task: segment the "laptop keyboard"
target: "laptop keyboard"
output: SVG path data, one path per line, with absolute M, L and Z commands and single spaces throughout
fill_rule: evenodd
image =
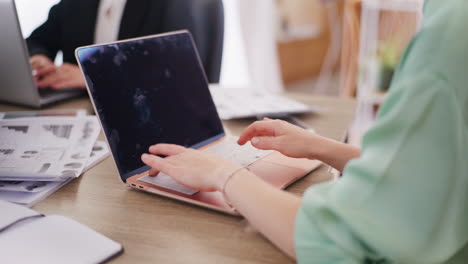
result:
M 38 89 L 40 97 L 46 97 L 57 94 L 57 91 L 56 90 L 48 89 Z
M 268 150 L 260 150 L 253 147 L 249 142 L 242 146 L 238 146 L 236 138 L 228 138 L 218 143 L 203 150 L 205 151 L 209 151 L 225 159 L 245 167 L 253 163 L 258 160 L 263 158 L 272 153 L 274 151 Z M 155 177 L 143 176 L 138 180 L 145 182 L 178 192 L 188 195 L 193 195 L 199 192 L 191 189 L 179 184 L 166 174 L 161 173 Z
M 196 190 L 191 189 L 182 185 L 178 183 L 171 177 L 166 174 L 162 173 L 159 173 L 156 177 L 146 176 L 144 176 L 138 179 L 138 180 L 158 186 L 171 190 L 188 195 L 193 195 L 199 192 Z
M 228 138 L 215 145 L 209 147 L 204 150 L 211 152 L 232 162 L 239 164 L 244 167 L 249 165 L 258 160 L 263 158 L 268 155 L 274 151 L 268 150 L 260 150 L 254 147 L 248 142 L 243 146 L 239 146 L 237 143 L 237 139 L 233 138 Z

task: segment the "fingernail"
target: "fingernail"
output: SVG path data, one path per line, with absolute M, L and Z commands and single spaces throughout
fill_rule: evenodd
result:
M 146 154 L 142 154 L 142 156 L 141 156 L 143 160 L 144 160 L 148 159 L 149 155 L 145 153 Z
M 260 142 L 260 139 L 255 137 L 251 139 L 252 144 L 256 144 Z

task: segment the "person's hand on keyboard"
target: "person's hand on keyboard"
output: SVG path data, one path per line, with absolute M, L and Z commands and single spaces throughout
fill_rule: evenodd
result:
M 68 88 L 72 88 L 85 89 L 86 85 L 84 79 L 78 66 L 69 63 L 65 63 L 59 67 L 55 67 L 54 71 L 48 73 L 41 78 L 37 82 L 37 86 L 40 88 L 50 88 L 55 90 L 59 90 Z
M 284 121 L 279 120 L 264 119 L 264 120 L 255 122 L 244 130 L 238 141 L 241 146 L 250 141 L 253 146 L 259 149 L 266 150 L 275 150 L 289 157 L 296 158 L 307 158 L 312 159 L 316 158 L 313 151 L 322 137 Z
M 41 54 L 37 54 L 30 57 L 30 62 L 32 70 L 32 74 L 33 74 L 36 85 L 43 78 L 49 74 L 54 72 L 56 69 L 56 67 L 54 63 L 51 59 L 46 56 Z
M 160 172 L 164 173 L 170 176 L 179 183 L 194 190 L 207 191 L 217 191 L 221 190 L 229 175 L 243 167 L 239 165 L 221 158 L 210 152 L 191 149 L 176 145 L 166 144 L 158 144 L 149 148 L 150 154 L 142 154 L 142 161 L 151 168 L 149 175 L 154 177 Z M 163 155 L 168 157 L 162 158 L 156 155 Z
M 275 150 L 287 156 L 294 158 L 300 158 L 317 159 L 342 172 L 348 161 L 360 157 L 360 149 L 356 147 L 326 138 L 281 120 L 274 120 L 266 119 L 262 121 L 258 121 L 247 127 L 239 138 L 238 142 L 241 146 L 249 140 L 254 147 L 265 150 Z

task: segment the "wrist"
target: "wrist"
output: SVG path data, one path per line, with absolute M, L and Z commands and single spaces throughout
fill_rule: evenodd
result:
M 308 159 L 315 160 L 313 159 L 318 159 L 322 152 L 323 138 L 315 134 L 307 132 L 306 136 L 305 145 L 304 143 L 305 151 L 306 155 L 304 156 Z
M 227 178 L 231 177 L 229 176 L 240 169 L 244 168 L 243 167 L 239 165 L 234 165 L 232 166 L 228 166 L 220 168 L 219 168 L 217 174 L 216 172 L 217 177 L 216 175 L 215 187 L 216 191 L 220 191 L 221 192 L 225 184 L 229 179 Z
M 327 138 L 323 137 L 313 134 L 311 134 L 307 143 L 308 147 L 308 158 L 311 159 L 323 160 L 326 159 L 329 154 L 329 150 L 333 148 L 333 145 L 338 142 L 336 142 Z
M 228 188 L 229 187 L 234 188 L 230 185 L 235 185 L 237 179 L 242 177 L 242 175 L 245 175 L 250 173 L 250 171 L 248 167 L 240 167 L 228 176 L 225 181 L 223 186 L 222 187 L 221 192 L 223 196 L 225 202 L 231 207 L 233 207 L 233 206 L 227 192 Z

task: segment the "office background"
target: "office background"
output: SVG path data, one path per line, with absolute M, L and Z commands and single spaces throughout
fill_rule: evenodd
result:
M 233 89 L 246 87 L 259 91 L 280 92 L 284 91 L 301 92 L 316 95 L 325 95 L 357 98 L 361 106 L 357 110 L 354 142 L 358 145 L 363 134 L 373 122 L 379 105 L 384 100 L 389 77 L 399 61 L 399 57 L 411 38 L 417 31 L 421 21 L 423 0 L 346 0 L 223 0 L 225 11 L 225 36 L 220 84 Z M 16 0 L 20 20 L 24 35 L 27 36 L 46 19 L 50 7 L 60 0 Z M 372 43 L 372 45 L 360 45 L 360 43 Z
M 221 78 L 221 84 L 229 87 L 236 88 L 248 86 L 254 89 L 264 89 L 277 92 L 284 90 L 284 84 L 290 89 L 306 87 L 313 88 L 313 80 L 319 72 L 320 68 L 328 44 L 326 31 L 322 30 L 326 27 L 324 20 L 323 7 L 319 0 L 293 0 L 285 1 L 259 0 L 254 2 L 246 0 L 224 0 L 225 14 L 225 39 Z M 26 37 L 38 26 L 46 20 L 49 8 L 60 1 L 58 0 L 39 0 L 35 1 L 21 0 L 15 0 L 24 36 Z M 304 48 L 307 53 L 308 60 L 296 65 L 295 57 L 297 52 L 304 52 Z M 305 45 L 291 43 L 299 40 L 307 40 Z M 337 89 L 335 87 L 332 92 L 324 91 L 326 93 L 336 94 Z M 286 31 L 284 23 L 287 19 L 289 23 Z M 57 62 L 61 62 L 59 56 Z

